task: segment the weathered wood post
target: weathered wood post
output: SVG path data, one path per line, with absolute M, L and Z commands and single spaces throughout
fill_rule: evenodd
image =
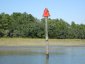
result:
M 45 8 L 43 16 L 44 16 L 45 20 L 45 32 L 46 44 L 46 54 L 48 58 L 49 56 L 49 48 L 48 45 L 49 47 L 48 38 L 48 22 L 47 21 L 49 16 L 50 16 L 49 12 L 47 8 Z
M 48 26 L 47 19 L 49 18 L 45 17 L 45 32 L 46 44 L 46 54 L 48 55 L 49 54 L 48 51 L 49 51 L 48 46 L 49 45 L 48 40 Z

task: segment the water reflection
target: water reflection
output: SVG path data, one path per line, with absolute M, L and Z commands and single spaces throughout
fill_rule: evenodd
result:
M 45 64 L 49 64 L 49 55 L 46 55 L 46 59 Z
M 31 48 L 33 47 L 30 48 L 26 47 L 22 48 L 22 47 L 16 49 L 18 49 L 15 53 L 15 49 L 17 48 L 10 49 L 8 52 L 7 50 L 6 52 L 7 48 L 8 47 L 4 48 L 5 52 L 4 50 L 3 52 L 3 48 L 0 48 L 0 64 L 85 64 L 85 47 L 50 47 L 49 54 L 49 58 L 45 53 L 45 48 L 43 47 L 37 47 Z M 24 53 L 23 51 L 24 48 Z

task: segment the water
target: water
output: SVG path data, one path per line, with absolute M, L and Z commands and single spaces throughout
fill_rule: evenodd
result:
M 82 47 L 71 47 L 57 46 L 58 47 L 54 46 L 50 46 L 49 51 L 50 49 L 49 53 L 49 57 L 48 60 L 45 54 L 45 47 L 0 47 L 0 51 L 5 50 L 7 52 L 7 51 L 6 50 L 15 51 L 15 50 L 19 52 L 12 54 L 11 55 L 9 51 L 8 53 L 10 54 L 1 54 L 0 57 L 0 64 L 85 64 L 85 47 L 84 46 Z M 23 50 L 23 54 L 22 52 Z

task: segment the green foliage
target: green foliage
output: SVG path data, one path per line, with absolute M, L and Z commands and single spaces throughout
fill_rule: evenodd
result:
M 1 13 L 0 16 L 0 37 L 21 37 L 36 38 L 44 38 L 45 36 L 45 28 L 44 30 L 45 26 L 45 20 L 43 17 L 41 20 L 37 19 L 30 14 L 27 14 L 25 11 L 24 13 L 14 12 L 13 14 L 9 15 L 10 14 Z M 65 39 L 69 39 L 68 38 L 72 39 L 76 38 L 74 39 L 85 39 L 85 25 L 83 24 L 75 24 L 75 22 L 72 22 L 71 25 L 67 23 L 67 22 L 62 19 L 53 19 L 49 18 L 48 21 L 48 30 L 49 38 Z

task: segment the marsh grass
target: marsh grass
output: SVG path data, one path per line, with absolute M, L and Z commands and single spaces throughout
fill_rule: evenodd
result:
M 46 39 L 36 39 L 22 38 L 0 38 L 0 46 L 45 46 L 46 45 L 45 40 Z M 85 39 L 49 39 L 49 45 L 63 46 L 76 46 L 83 45 L 84 47 L 85 43 Z

